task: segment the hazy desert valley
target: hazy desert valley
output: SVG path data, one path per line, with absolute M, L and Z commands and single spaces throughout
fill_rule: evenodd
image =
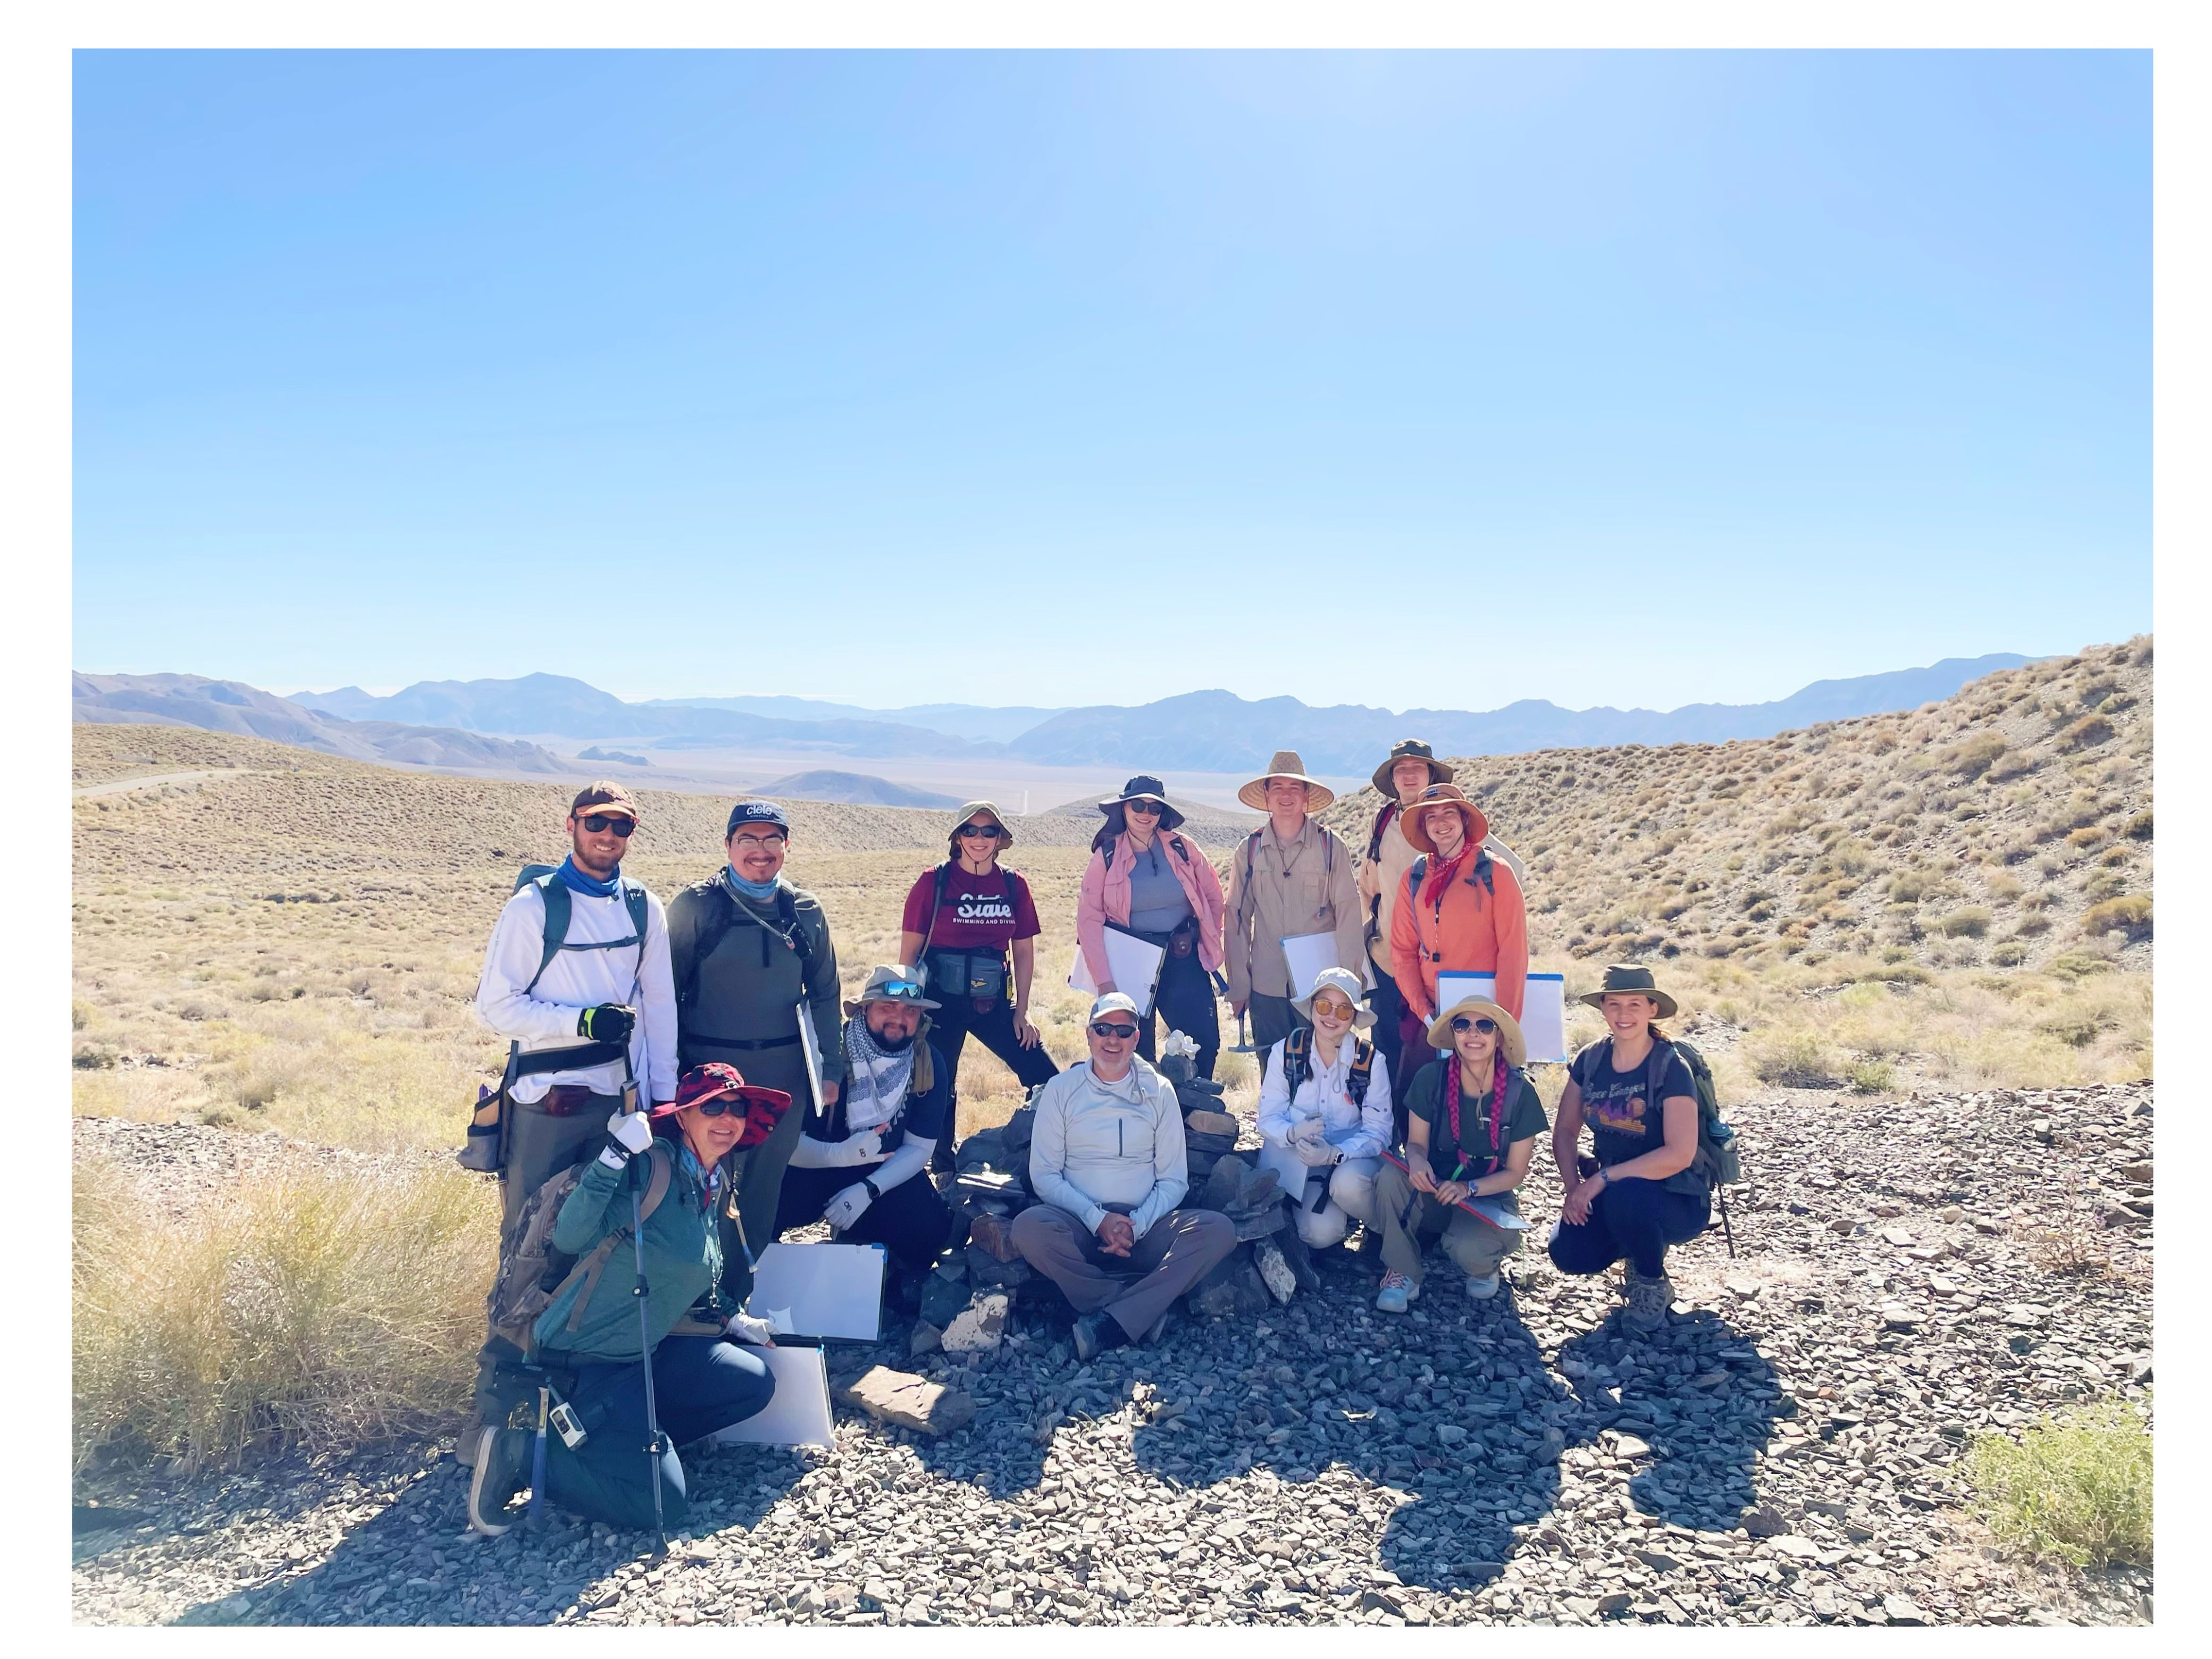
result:
M 1649 962 L 1684 1005 L 1679 1029 L 1712 1058 L 1749 1176 L 1731 1195 L 1737 1255 L 1714 1232 L 1680 1251 L 1681 1311 L 1665 1342 L 1630 1346 L 1601 1326 L 1610 1293 L 1521 1255 L 1496 1304 L 1435 1297 L 1396 1324 L 1370 1314 L 1372 1264 L 1334 1251 L 1317 1295 L 1079 1367 L 1049 1318 L 1027 1313 L 996 1352 L 909 1357 L 902 1328 L 832 1370 L 882 1359 L 972 1394 L 974 1422 L 936 1440 L 841 1410 L 834 1455 L 722 1449 L 701 1465 L 709 1504 L 665 1564 L 603 1527 L 538 1525 L 489 1543 L 464 1536 L 450 1438 L 466 1397 L 494 1247 L 492 1188 L 453 1166 L 469 1103 L 504 1050 L 468 1008 L 488 932 L 520 863 L 558 858 L 567 784 L 416 774 L 181 726 L 75 727 L 73 1033 L 77 1275 L 76 1616 L 82 1622 L 1385 1622 L 1952 1623 L 2148 1620 L 2148 1544 L 2060 1547 L 1994 1504 L 2011 1437 L 2055 1411 L 2106 1429 L 2095 1455 L 2148 1455 L 2151 1370 L 2152 645 L 2147 638 L 1990 676 L 1942 703 L 1726 744 L 1571 750 L 1461 760 L 1459 779 L 1527 864 L 1534 963 L 1588 990 L 1610 962 Z M 789 873 L 823 898 L 848 988 L 894 951 L 904 892 L 944 848 L 944 813 L 794 801 Z M 1056 1059 L 1079 1057 L 1083 1000 L 1065 987 L 1092 817 L 1012 821 L 1043 920 L 1035 1013 Z M 648 791 L 628 871 L 665 896 L 716 867 L 726 798 Z M 962 1133 L 1003 1121 L 1019 1100 L 1000 1064 L 971 1044 L 959 1079 Z M 1224 1053 L 1222 1073 L 1252 1141 L 1253 1060 Z M 1363 791 L 1324 816 L 1357 848 L 1377 802 Z M 1241 830 L 1218 817 L 1188 826 L 1224 866 Z M 1527 1205 L 1541 1229 L 1558 1208 L 1546 1150 Z

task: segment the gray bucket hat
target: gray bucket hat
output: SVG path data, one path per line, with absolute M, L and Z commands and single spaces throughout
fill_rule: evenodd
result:
M 848 1018 L 858 1015 L 867 1003 L 881 1001 L 899 1002 L 924 1010 L 939 1009 L 942 1005 L 927 997 L 924 976 L 917 969 L 906 964 L 887 964 L 872 967 L 858 995 L 842 1005 Z
M 1365 988 L 1358 974 L 1340 967 L 1330 967 L 1316 975 L 1313 986 L 1303 998 L 1294 1000 L 1292 1006 L 1301 1015 L 1311 1020 L 1313 999 L 1324 988 L 1334 990 L 1346 998 L 1354 1010 L 1353 1024 L 1356 1030 L 1369 1030 L 1376 1023 L 1373 1009 L 1362 1006 Z

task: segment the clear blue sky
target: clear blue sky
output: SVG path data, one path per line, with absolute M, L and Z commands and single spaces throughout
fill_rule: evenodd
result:
M 196 672 L 282 689 L 568 671 L 628 696 L 787 691 L 874 703 L 1136 702 L 1199 687 L 1401 707 L 1763 701 L 1809 681 L 1996 650 L 2061 652 L 2150 627 L 2150 64 L 2148 54 L 79 54 L 75 72 L 75 664 L 94 672 Z

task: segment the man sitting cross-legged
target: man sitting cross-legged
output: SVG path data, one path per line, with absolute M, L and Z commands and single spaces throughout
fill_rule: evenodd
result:
M 1236 1246 L 1235 1225 L 1219 1212 L 1176 1208 L 1188 1188 L 1183 1127 L 1173 1087 L 1134 1052 L 1139 1031 L 1135 1005 L 1127 994 L 1109 992 L 1093 1003 L 1086 1030 L 1090 1056 L 1044 1084 L 1036 1098 L 1030 1169 L 1030 1184 L 1042 1200 L 1016 1218 L 1012 1241 L 1029 1263 L 1056 1283 L 1079 1312 L 1073 1339 L 1078 1358 L 1087 1362 L 1102 1350 L 1152 1335 L 1176 1297 L 1190 1289 Z

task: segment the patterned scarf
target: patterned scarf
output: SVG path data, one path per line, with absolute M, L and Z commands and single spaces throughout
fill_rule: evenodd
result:
M 1433 906 L 1440 905 L 1443 896 L 1467 860 L 1474 849 L 1469 841 L 1463 838 L 1459 850 L 1448 860 L 1432 857 L 1421 896 L 1423 902 Z
M 845 1043 L 849 1071 L 845 1100 L 848 1132 L 858 1134 L 890 1121 L 902 1109 L 909 1088 L 915 1053 L 915 1042 L 894 1054 L 880 1048 L 863 1017 L 856 1016 L 847 1021 Z

